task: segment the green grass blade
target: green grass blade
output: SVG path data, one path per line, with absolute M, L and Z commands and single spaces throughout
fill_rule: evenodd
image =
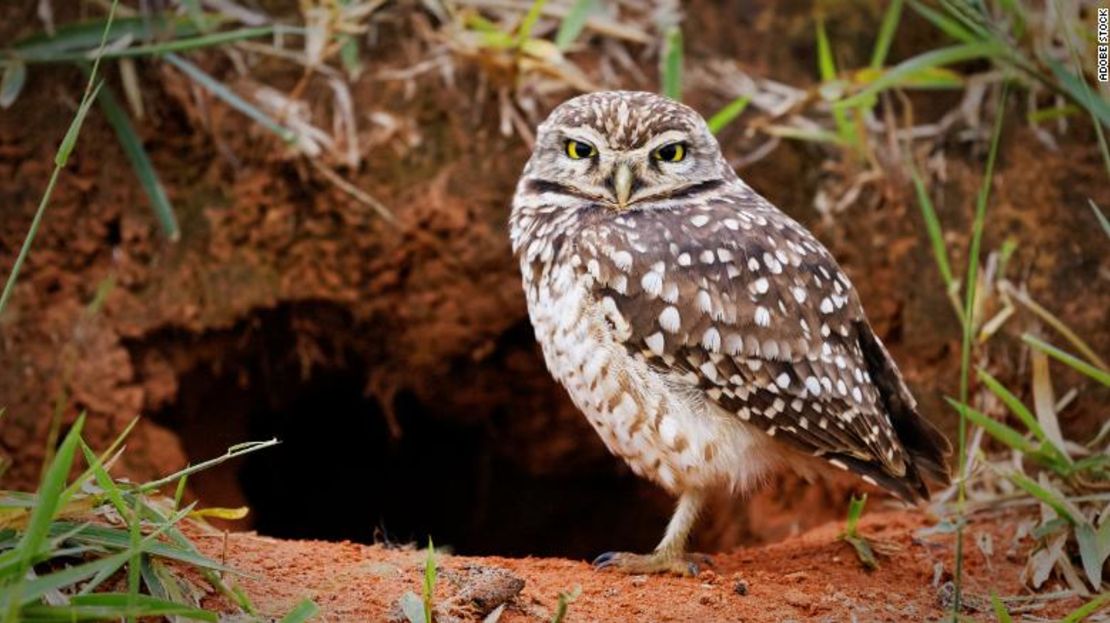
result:
M 966 81 L 961 73 L 944 67 L 928 67 L 905 75 L 898 86 L 902 88 L 920 90 L 958 89 L 963 87 Z M 861 72 L 857 72 L 856 77 L 857 82 L 864 84 L 869 84 L 883 75 L 883 70 L 872 70 L 868 69 Z
M 750 101 L 750 96 L 745 96 L 738 97 L 727 104 L 718 111 L 707 120 L 707 125 L 710 131 L 714 134 L 718 133 L 743 113 Z
M 835 103 L 834 106 L 845 107 L 853 107 L 869 103 L 881 92 L 887 89 L 904 85 L 908 78 L 928 69 L 981 58 L 987 58 L 1001 54 L 1004 48 L 993 42 L 977 42 L 952 46 L 929 51 L 902 62 L 886 71 L 857 94 Z
M 1110 238 L 1110 222 L 1097 205 L 1092 199 L 1088 198 L 1088 202 L 1098 221 L 1104 233 Z
M 110 16 L 102 19 L 65 24 L 56 28 L 54 34 L 39 33 L 16 42 L 8 51 L 12 56 L 31 61 L 44 61 L 79 52 L 85 60 L 87 52 L 97 48 L 102 41 L 114 41 L 129 37 L 137 41 L 151 40 L 162 32 L 171 32 L 182 37 L 195 35 L 199 32 L 186 18 L 166 20 L 160 17 L 129 17 L 117 18 Z
M 967 453 L 967 427 L 971 353 L 976 324 L 974 316 L 974 304 L 976 300 L 981 243 L 987 207 L 1005 114 L 1009 90 L 1008 83 L 1004 83 L 996 114 L 987 161 L 976 203 L 972 226 L 972 236 L 969 244 L 965 299 L 963 311 L 959 387 L 959 421 L 958 425 L 957 524 L 955 555 L 956 562 L 953 582 L 955 591 L 951 612 L 955 618 L 961 613 L 964 533 L 966 505 Z
M 1073 101 L 1090 112 L 1102 125 L 1110 127 L 1110 105 L 1088 86 L 1086 81 L 1072 73 L 1057 61 L 1050 59 L 1047 62 L 1061 89 Z
M 181 617 L 197 621 L 218 622 L 218 615 L 214 612 L 210 612 L 194 607 L 171 602 L 147 595 L 131 595 L 120 593 L 100 593 L 89 595 L 81 595 L 70 598 L 70 605 L 62 606 L 32 605 L 23 609 L 23 620 L 29 623 L 53 621 L 63 622 L 74 621 L 95 621 L 124 618 L 132 620 L 138 617 Z
M 1104 385 L 1110 387 L 1110 373 L 1072 355 L 1029 334 L 1025 334 L 1021 337 L 1026 343 L 1062 363 L 1081 373 L 1086 375 Z
M 990 30 L 987 21 L 988 17 L 984 12 L 984 7 L 977 1 L 974 7 L 965 0 L 940 0 L 940 4 L 950 16 L 958 21 L 981 40 L 998 36 Z
M 295 133 L 290 129 L 282 125 L 264 112 L 235 93 L 191 62 L 171 52 L 165 55 L 165 59 L 211 93 L 268 130 L 276 134 L 284 141 L 291 144 L 296 143 L 297 138 Z
M 1105 605 L 1110 604 L 1110 592 L 1103 592 L 1061 619 L 1060 623 L 1079 623 L 1085 620 L 1091 615 L 1101 610 Z
M 352 81 L 358 78 L 363 69 L 363 64 L 361 59 L 360 44 L 360 38 L 354 34 L 346 33 L 342 33 L 336 36 L 340 42 L 339 56 L 342 64 L 347 73 L 348 78 Z M 338 0 L 339 6 L 345 8 L 352 6 L 354 0 Z
M 893 37 L 900 21 L 904 0 L 892 0 L 884 14 L 869 66 L 873 69 L 879 69 L 884 66 Z
M 1084 522 L 1076 526 L 1075 533 L 1077 544 L 1079 549 L 1082 566 L 1092 587 L 1096 590 L 1101 587 L 1103 566 L 1110 551 L 1101 551 L 1095 529 L 1089 522 Z
M 212 27 L 209 17 L 204 11 L 202 6 L 200 0 L 180 0 L 180 4 L 185 8 L 185 12 L 190 21 L 200 32 L 208 32 Z
M 764 132 L 770 135 L 793 140 L 817 143 L 827 143 L 846 146 L 848 145 L 843 137 L 835 133 L 822 129 L 808 130 L 790 126 L 780 125 L 772 125 L 764 127 Z
M 127 580 L 128 580 L 127 604 L 129 608 L 135 604 L 139 596 L 142 562 L 144 558 L 141 546 L 142 539 L 140 509 L 141 511 L 141 500 L 137 496 L 129 520 L 128 530 L 130 539 L 129 543 L 132 554 L 128 562 Z M 128 617 L 129 623 L 134 623 L 134 617 Z
M 917 0 L 910 0 L 910 5 L 913 10 L 940 30 L 952 38 L 964 43 L 973 43 L 979 41 L 978 37 L 959 22 Z
M 141 561 L 140 572 L 143 583 L 150 595 L 161 599 L 165 599 L 179 603 L 183 603 L 182 594 L 171 594 L 171 589 L 167 587 L 161 576 L 155 569 L 154 564 L 155 561 L 148 557 L 144 557 Z
M 55 158 L 55 165 L 48 183 L 19 252 L 15 260 L 0 297 L 0 314 L 2 314 L 12 294 L 23 264 L 37 233 L 60 174 L 61 169 L 65 166 L 87 114 L 93 100 L 89 98 L 83 101 L 68 129 L 63 139 Z
M 570 591 L 562 591 L 558 594 L 556 611 L 551 620 L 551 623 L 564 623 L 570 604 L 574 602 L 581 594 L 581 586 L 576 586 Z
M 319 613 L 319 608 L 317 604 L 310 599 L 305 599 L 297 604 L 293 609 L 280 620 L 280 623 L 304 623 Z
M 1020 432 L 1004 423 L 994 419 L 973 408 L 969 407 L 951 399 L 945 398 L 950 405 L 960 413 L 963 418 L 982 428 L 994 438 L 1011 448 L 1025 454 L 1033 454 L 1037 452 L 1037 446 L 1028 440 Z
M 230 571 L 227 567 L 218 562 L 197 553 L 195 549 L 186 548 L 179 544 L 160 541 L 153 541 L 144 544 L 144 550 L 151 555 L 182 562 L 194 567 L 219 571 Z M 96 545 L 108 550 L 126 550 L 130 548 L 130 536 L 128 532 L 118 529 L 95 525 L 87 525 L 71 540 L 82 545 Z M 171 525 L 187 515 L 192 508 L 190 504 L 166 521 Z M 56 530 L 73 529 L 75 525 L 68 522 L 55 522 Z M 158 534 L 170 531 L 166 526 L 159 526 Z M 145 540 L 150 540 L 149 534 Z
M 1030 111 L 1027 115 L 1027 120 L 1032 124 L 1044 124 L 1073 116 L 1081 112 L 1081 108 L 1073 104 L 1067 104 L 1067 105 L 1044 108 Z
M 48 574 L 37 577 L 24 583 L 21 592 L 9 592 L 9 606 L 21 607 L 39 600 L 47 592 L 71 586 L 100 574 L 106 570 L 111 571 L 125 564 L 132 552 L 125 551 Z
M 515 45 L 519 50 L 530 39 L 535 26 L 541 14 L 542 10 L 547 3 L 547 0 L 533 0 L 528 12 L 527 12 L 518 29 Z
M 827 36 L 824 19 L 820 15 L 816 21 L 816 33 L 818 60 L 819 75 L 822 81 L 831 81 L 837 79 L 837 72 L 831 46 Z
M 173 509 L 179 508 L 185 492 L 185 488 L 188 480 L 188 475 L 183 475 L 178 480 L 173 499 Z
M 1081 60 L 1067 20 L 1060 20 L 1061 35 L 1065 41 L 1073 65 L 1074 75 L 1069 74 L 1053 59 L 1049 60 L 1051 69 L 1065 89 L 1082 92 L 1083 104 L 1091 118 L 1096 135 L 1106 174 L 1110 178 L 1110 147 L 1103 127 L 1106 123 L 1107 113 L 1110 107 L 1101 97 L 1101 93 L 1097 96 L 1086 80 Z M 1058 15 L 1064 15 L 1058 0 L 1053 0 L 1053 7 Z M 1100 52 L 1105 52 L 1105 46 L 1101 46 Z M 1106 44 L 1103 38 L 1099 43 Z M 1102 122 L 1098 121 L 1101 116 Z
M 67 476 L 72 465 L 84 422 L 84 416 L 80 416 L 70 429 L 45 473 L 36 495 L 36 500 L 25 530 L 16 549 L 19 553 L 19 563 L 15 571 L 17 579 L 24 577 L 39 553 L 50 532 L 51 523 L 58 509 L 61 495 L 65 487 Z M 10 621 L 16 614 L 9 609 L 7 616 Z M 15 607 L 15 599 L 8 604 L 10 608 Z
M 1062 321 L 1058 317 L 1031 298 L 1025 291 L 1006 286 L 1010 296 L 1038 316 L 1042 321 L 1060 334 L 1091 363 L 1096 367 L 1105 371 L 1110 371 L 1110 366 L 1081 338 Z
M 998 623 L 1013 623 L 1013 620 L 1008 610 L 1005 605 L 996 593 L 992 589 L 991 594 L 991 601 Z
M 12 293 L 20 271 L 39 228 L 60 174 L 61 169 L 65 167 L 87 115 L 88 111 L 99 88 L 99 84 L 94 84 L 101 58 L 99 54 L 103 53 L 113 21 L 118 0 L 113 0 L 107 20 L 102 29 L 98 51 L 85 91 L 78 109 L 66 132 L 54 158 L 55 165 L 26 236 L 0 295 L 0 316 L 2 314 Z
M 834 57 L 827 34 L 823 17 L 819 16 L 816 22 L 816 34 L 819 72 L 822 83 L 829 83 L 837 80 L 838 76 Z M 838 135 L 844 144 L 853 144 L 854 132 L 848 119 L 846 109 L 834 107 L 832 112 Z
M 82 440 L 81 447 L 82 451 L 85 455 L 86 460 L 92 467 L 94 477 L 101 488 L 121 517 L 126 517 L 129 510 L 121 491 L 107 472 L 103 467 L 99 458 L 95 456 L 85 443 Z
M 189 466 L 175 473 L 160 479 L 137 486 L 136 491 L 141 493 L 153 491 L 172 483 L 183 477 L 205 470 L 237 457 L 277 445 L 280 441 L 272 439 L 267 441 L 242 443 L 231 447 L 223 455 L 198 464 Z
M 171 240 L 178 240 L 181 234 L 174 211 L 163 186 L 145 149 L 127 114 L 119 104 L 111 89 L 106 86 L 99 91 L 98 100 L 102 111 L 115 132 L 120 145 L 148 198 L 165 235 Z
M 985 386 L 992 391 L 1027 428 L 1040 442 L 1047 442 L 1048 438 L 1033 413 L 1013 394 L 1000 382 L 983 369 L 978 369 L 978 377 Z M 1056 448 L 1062 452 L 1061 448 Z
M 934 258 L 948 291 L 953 291 L 955 280 L 951 267 L 940 221 L 922 178 L 915 164 L 910 160 L 910 171 L 918 202 L 934 254 Z
M 684 56 L 682 30 L 677 26 L 670 26 L 665 34 L 662 58 L 661 81 L 662 91 L 665 96 L 675 101 L 681 101 L 682 95 L 682 71 Z
M 598 0 L 576 0 L 561 22 L 555 38 L 555 45 L 561 50 L 567 50 L 577 39 L 584 28 L 589 17 L 593 13 L 599 8 Z
M 1083 522 L 1083 516 L 1073 506 L 1053 492 L 1019 472 L 1013 472 L 1009 474 L 1010 480 L 1036 498 L 1050 507 L 1060 516 L 1074 525 L 1078 525 Z
M 140 417 L 136 416 L 129 423 L 125 428 L 98 458 L 96 462 L 87 461 L 88 466 L 84 472 L 76 479 L 70 485 L 62 495 L 62 500 L 69 500 L 94 475 L 94 466 L 98 463 L 101 465 L 108 465 L 113 455 L 117 453 L 125 440 L 138 422 Z M 82 451 L 84 451 L 88 446 L 82 442 Z
M 867 494 L 865 493 L 859 498 L 852 496 L 850 502 L 844 533 L 850 536 L 857 536 L 857 531 L 858 522 L 861 517 L 867 501 Z
M 27 73 L 26 64 L 20 61 L 11 61 L 4 69 L 3 76 L 0 80 L 0 108 L 5 109 L 9 108 L 16 100 L 21 92 L 25 83 Z
M 431 536 L 429 538 L 424 573 L 423 596 L 423 610 L 425 623 L 433 623 L 434 595 L 437 573 L 437 565 L 435 555 L 435 551 Z
M 226 46 L 236 42 L 281 34 L 302 34 L 304 29 L 272 26 L 259 26 L 166 41 L 143 45 L 131 46 L 116 50 L 108 50 L 102 57 L 111 59 L 151 57 L 174 52 L 186 52 L 209 47 Z M 77 62 L 88 60 L 89 52 L 82 51 L 42 56 L 30 56 L 22 55 L 18 57 L 27 62 L 51 63 L 68 62 Z
M 859 499 L 852 495 L 844 530 L 839 538 L 850 544 L 856 552 L 858 558 L 865 568 L 873 570 L 879 567 L 878 562 L 869 541 L 858 533 L 858 523 L 867 501 L 867 494 L 863 494 Z

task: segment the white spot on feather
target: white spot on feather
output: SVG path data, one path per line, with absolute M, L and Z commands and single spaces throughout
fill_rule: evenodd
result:
M 632 268 L 633 256 L 627 251 L 620 250 L 614 253 L 611 258 L 618 269 L 627 272 Z
M 714 327 L 709 327 L 704 333 L 702 339 L 702 344 L 705 349 L 712 351 L 720 351 L 721 339 L 718 329 Z
M 672 305 L 667 307 L 660 313 L 659 322 L 661 328 L 671 333 L 675 333 L 679 330 L 681 323 L 680 315 L 676 307 Z
M 663 287 L 663 280 L 661 275 L 654 271 L 650 271 L 645 273 L 641 280 L 641 285 L 644 291 L 653 298 L 658 296 L 661 294 Z
M 757 306 L 754 317 L 755 323 L 760 326 L 766 327 L 770 325 L 770 312 L 765 306 Z

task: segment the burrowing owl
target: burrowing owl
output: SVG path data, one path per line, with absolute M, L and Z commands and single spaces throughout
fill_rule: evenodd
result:
M 660 546 L 651 554 L 605 553 L 596 564 L 633 572 L 697 572 L 684 545 L 709 489 L 726 486 L 739 495 L 782 466 L 808 474 L 826 464 L 853 471 L 909 501 L 929 496 L 921 475 L 946 483 L 949 444 L 937 430 L 915 412 L 915 403 L 894 362 L 868 323 L 852 285 L 829 252 L 809 232 L 747 186 L 728 165 L 702 118 L 688 107 L 651 93 L 605 92 L 579 96 L 557 107 L 538 129 L 536 145 L 517 187 L 510 219 L 512 244 L 519 258 L 530 316 L 550 372 L 563 384 L 609 448 L 639 473 L 680 497 Z

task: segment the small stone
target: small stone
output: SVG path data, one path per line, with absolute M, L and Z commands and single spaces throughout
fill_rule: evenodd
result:
M 810 597 L 803 592 L 797 589 L 788 589 L 783 595 L 784 601 L 789 604 L 798 608 L 808 610 L 812 607 L 812 601 Z
M 733 587 L 733 592 L 740 596 L 747 596 L 749 591 L 748 583 L 744 580 L 740 579 L 735 581 Z

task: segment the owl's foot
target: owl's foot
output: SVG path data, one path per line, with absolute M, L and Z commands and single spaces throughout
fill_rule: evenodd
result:
M 638 554 L 623 552 L 607 552 L 597 557 L 592 564 L 596 569 L 612 569 L 619 572 L 629 574 L 670 574 L 679 576 L 690 577 L 698 575 L 701 565 L 711 566 L 711 557 L 704 554 L 679 552 L 657 551 L 650 554 Z

